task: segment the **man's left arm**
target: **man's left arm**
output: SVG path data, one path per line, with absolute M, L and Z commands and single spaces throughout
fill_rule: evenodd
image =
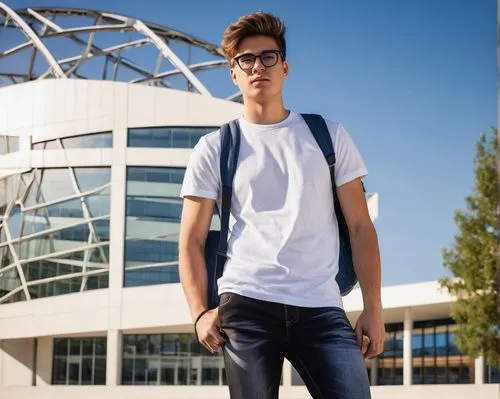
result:
M 364 309 L 356 323 L 355 330 L 358 341 L 362 346 L 362 336 L 367 335 L 370 341 L 365 357 L 374 357 L 383 351 L 385 332 L 382 316 L 381 291 L 381 266 L 377 235 L 369 214 L 365 196 L 360 178 L 357 178 L 347 183 L 337 187 L 337 193 L 349 231 L 354 265 L 356 274 L 360 284 L 363 298 Z

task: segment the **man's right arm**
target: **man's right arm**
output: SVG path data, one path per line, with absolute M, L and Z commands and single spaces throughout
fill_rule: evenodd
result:
M 184 199 L 180 228 L 179 245 L 179 271 L 181 283 L 190 309 L 191 316 L 194 321 L 199 314 L 207 308 L 207 277 L 204 253 L 205 243 L 212 218 L 215 201 L 210 199 L 188 196 Z
M 207 307 L 207 274 L 204 253 L 206 240 L 212 218 L 215 200 L 191 196 L 185 196 L 181 220 L 179 243 L 179 273 L 181 282 L 188 304 L 193 322 Z M 199 341 L 208 349 L 213 352 L 218 352 L 225 340 L 220 333 L 220 321 L 218 315 L 218 308 L 209 311 L 199 320 L 196 326 L 196 331 Z

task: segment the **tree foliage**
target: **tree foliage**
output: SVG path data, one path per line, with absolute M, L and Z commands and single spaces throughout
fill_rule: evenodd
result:
M 475 169 L 475 187 L 473 193 L 466 198 L 466 211 L 456 211 L 454 220 L 459 228 L 452 247 L 443 251 L 444 264 L 453 274 L 455 278 L 444 278 L 440 280 L 441 285 L 458 298 L 451 315 L 461 327 L 457 333 L 457 345 L 463 353 L 474 357 L 484 354 L 487 364 L 500 366 L 500 302 L 499 293 L 500 289 L 499 244 L 500 235 L 499 216 L 499 187 L 497 165 L 498 131 L 494 128 L 491 138 L 483 134 L 479 138 L 474 159 Z

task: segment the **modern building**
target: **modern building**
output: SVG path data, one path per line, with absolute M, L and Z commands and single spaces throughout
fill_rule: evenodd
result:
M 14 11 L 0 2 L 0 254 L 0 398 L 74 399 L 85 398 L 229 398 L 222 357 L 208 353 L 194 339 L 191 321 L 179 281 L 177 265 L 177 239 L 182 202 L 178 195 L 191 149 L 200 137 L 241 114 L 240 93 L 217 96 L 213 94 L 224 85 L 210 74 L 227 73 L 227 64 L 216 46 L 170 28 L 119 15 L 81 9 L 28 9 Z M 500 371 L 485 366 L 482 358 L 472 359 L 462 355 L 453 341 L 458 328 L 449 317 L 455 299 L 439 289 L 436 282 L 382 288 L 387 337 L 384 355 L 366 362 L 374 398 L 500 398 Z M 310 398 L 294 368 L 285 361 L 280 394 L 282 398 Z M 343 300 L 348 316 L 353 325 L 363 308 L 360 290 L 355 290 Z M 377 218 L 377 194 L 366 196 L 372 218 Z

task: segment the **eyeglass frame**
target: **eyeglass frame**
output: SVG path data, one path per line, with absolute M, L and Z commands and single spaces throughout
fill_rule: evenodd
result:
M 240 55 L 233 58 L 233 66 L 235 62 L 243 71 L 247 71 L 252 69 L 255 65 L 256 59 L 259 58 L 261 62 L 262 65 L 267 68 L 272 68 L 278 63 L 280 54 L 283 62 L 285 59 L 283 53 L 283 51 L 275 49 L 272 50 L 265 50 L 261 52 L 261 53 L 257 55 L 252 53 L 245 53 Z M 270 66 L 266 66 L 263 61 L 262 59 L 262 55 L 266 54 L 270 54 L 268 53 L 272 53 L 277 55 L 276 59 L 276 63 Z M 254 57 L 252 66 L 249 68 L 242 68 L 239 62 L 240 59 L 245 56 L 252 56 Z

